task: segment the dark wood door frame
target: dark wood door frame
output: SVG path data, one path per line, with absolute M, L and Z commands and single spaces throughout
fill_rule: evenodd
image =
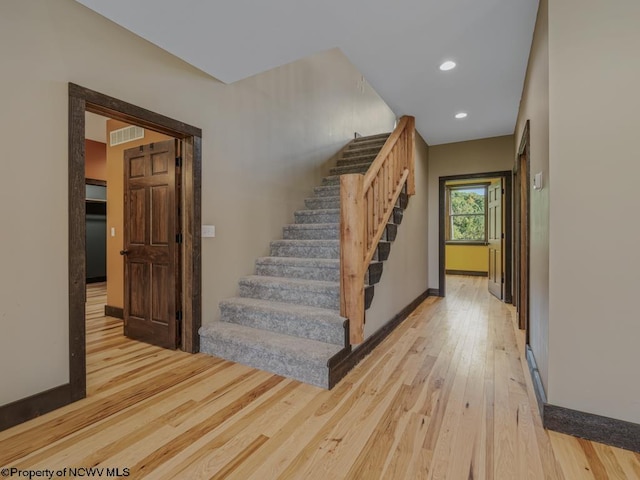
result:
M 530 124 L 528 119 L 524 126 L 514 168 L 514 174 L 517 181 L 515 188 L 517 190 L 514 214 L 516 218 L 515 267 L 514 271 L 515 279 L 515 293 L 513 302 L 517 309 L 518 326 L 525 331 L 526 344 L 529 344 L 529 282 L 530 260 L 530 140 Z
M 182 164 L 182 183 L 181 187 L 183 244 L 182 275 L 181 283 L 183 290 L 182 350 L 194 353 L 199 351 L 198 329 L 201 324 L 201 145 L 202 133 L 200 129 L 162 115 L 69 82 L 68 137 L 68 234 L 69 280 L 69 382 L 45 391 L 0 407 L 0 431 L 86 397 L 85 298 L 86 294 L 85 259 L 85 111 L 91 112 L 160 132 L 183 141 Z
M 199 341 L 198 330 L 201 324 L 201 238 L 200 234 L 201 214 L 201 129 L 83 87 L 69 83 L 69 287 L 69 349 L 71 402 L 86 397 L 85 303 L 85 250 L 84 213 L 85 112 L 87 111 L 156 131 L 183 141 L 181 198 L 182 208 L 183 253 L 182 269 L 183 313 L 181 350 L 194 353 L 199 351 Z
M 446 240 L 445 236 L 446 218 L 446 213 L 445 209 L 446 201 L 446 182 L 454 180 L 469 180 L 500 177 L 504 180 L 505 198 L 503 209 L 503 213 L 505 220 L 504 265 L 504 273 L 505 277 L 504 294 L 504 300 L 507 304 L 512 302 L 512 251 L 513 247 L 512 242 L 512 180 L 513 172 L 509 170 L 505 171 L 499 171 L 469 174 L 456 175 L 439 177 L 439 292 L 439 296 L 444 297 L 446 293 L 445 256 L 445 250 Z

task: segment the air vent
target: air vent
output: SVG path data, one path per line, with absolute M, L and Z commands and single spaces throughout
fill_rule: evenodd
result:
M 144 138 L 144 129 L 140 127 L 136 126 L 131 126 L 116 130 L 115 130 L 110 133 L 110 146 L 113 146 L 129 142 L 135 140 L 139 139 Z

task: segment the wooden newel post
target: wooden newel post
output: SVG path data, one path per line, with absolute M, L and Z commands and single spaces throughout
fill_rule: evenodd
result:
M 360 344 L 364 339 L 364 278 L 365 268 L 364 264 L 365 250 L 365 207 L 363 191 L 364 176 L 360 174 L 349 174 L 340 176 L 340 209 L 341 213 L 340 236 L 340 262 L 341 276 L 340 293 L 341 315 L 349 319 L 350 331 L 350 344 Z

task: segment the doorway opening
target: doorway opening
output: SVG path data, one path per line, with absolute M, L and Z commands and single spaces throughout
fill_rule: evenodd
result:
M 180 328 L 181 290 L 180 286 L 181 234 L 180 216 L 182 201 L 180 196 L 181 180 L 181 166 L 177 159 L 181 159 L 182 141 L 152 130 L 86 111 L 85 116 L 85 160 L 87 200 L 86 205 L 86 264 L 87 292 L 91 291 L 91 317 L 95 317 L 100 304 L 96 300 L 104 295 L 103 315 L 123 320 L 123 328 L 109 330 L 135 340 L 172 349 L 180 345 Z M 98 345 L 94 337 L 92 348 Z
M 86 214 L 85 218 L 86 230 L 86 280 L 88 284 L 106 282 L 107 278 L 106 251 L 107 232 L 106 228 L 107 206 L 107 163 L 106 158 L 107 150 L 105 122 L 102 117 L 87 113 L 85 137 L 85 199 Z
M 512 303 L 512 171 L 498 171 L 473 174 L 467 174 L 439 177 L 439 296 L 446 296 L 446 274 L 457 274 L 487 276 L 489 292 L 506 303 Z
M 85 193 L 85 116 L 87 112 L 141 127 L 179 140 L 180 154 L 168 153 L 163 157 L 150 155 L 147 163 L 152 170 L 177 165 L 181 174 L 175 189 L 180 215 L 177 220 L 180 236 L 176 241 L 177 288 L 183 294 L 176 298 L 176 321 L 181 333 L 178 348 L 187 352 L 194 353 L 199 351 L 198 329 L 201 323 L 201 245 L 200 241 L 201 207 L 201 129 L 74 84 L 70 83 L 69 88 L 69 282 L 69 331 L 70 399 L 66 404 L 86 397 L 86 350 L 85 339 L 86 331 L 85 306 L 87 278 L 86 273 L 86 254 Z M 155 197 L 148 196 L 150 202 L 157 202 L 169 193 L 159 188 Z M 160 226 L 152 234 L 159 238 L 170 233 Z M 138 168 L 145 162 L 137 157 L 133 161 Z M 158 298 L 159 305 L 164 309 L 163 298 Z M 166 160 L 171 155 L 171 163 Z M 162 268 L 155 267 L 161 273 Z

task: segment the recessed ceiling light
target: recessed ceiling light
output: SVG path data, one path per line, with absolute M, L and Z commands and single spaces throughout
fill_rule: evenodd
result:
M 459 112 L 461 113 L 457 113 L 455 116 L 456 119 L 461 119 L 466 118 L 468 114 L 464 112 Z
M 448 60 L 441 64 L 439 68 L 443 71 L 447 71 L 452 69 L 455 68 L 456 64 L 455 62 Z

